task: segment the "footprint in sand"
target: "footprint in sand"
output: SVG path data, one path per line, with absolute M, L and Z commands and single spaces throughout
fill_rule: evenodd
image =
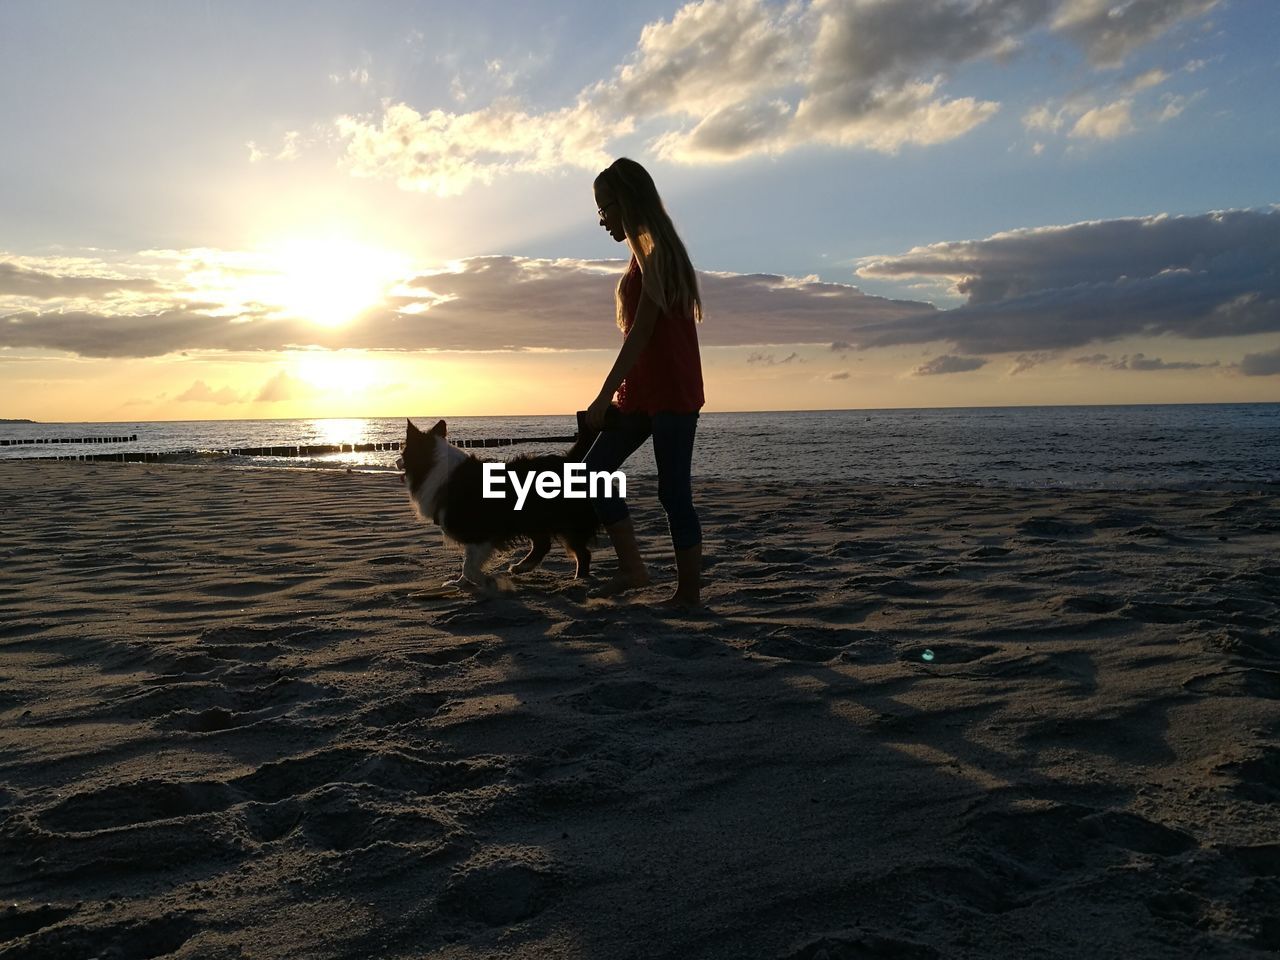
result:
M 656 685 L 645 681 L 618 680 L 596 683 L 577 693 L 568 696 L 568 700 L 573 707 L 581 712 L 593 714 L 642 711 L 651 709 L 666 700 L 666 693 Z
M 943 956 L 935 949 L 927 945 L 905 940 L 856 931 L 848 932 L 827 932 L 807 941 L 782 955 L 780 960 L 939 960 Z
M 439 900 L 440 910 L 446 914 L 463 917 L 493 927 L 508 925 L 536 916 L 553 900 L 559 884 L 558 876 L 544 865 L 522 862 L 494 862 L 464 868 L 451 879 Z
M 1260 804 L 1274 804 L 1280 801 L 1280 749 L 1264 746 L 1255 757 L 1223 764 L 1215 768 L 1215 772 L 1226 776 L 1232 781 L 1229 788 L 1236 796 Z

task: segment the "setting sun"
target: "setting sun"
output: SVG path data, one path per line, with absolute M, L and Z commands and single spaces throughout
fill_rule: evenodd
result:
M 408 269 L 406 259 L 398 254 L 370 247 L 341 238 L 321 237 L 286 241 L 269 248 L 264 257 L 271 272 L 262 277 L 263 289 L 257 293 L 262 300 L 292 315 L 326 327 L 338 327 L 351 321 L 363 311 L 377 304 L 388 288 L 403 276 Z

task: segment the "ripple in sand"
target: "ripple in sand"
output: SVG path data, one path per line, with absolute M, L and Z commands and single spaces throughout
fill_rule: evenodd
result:
M 1065 537 L 1084 537 L 1092 535 L 1094 531 L 1090 525 L 1076 523 L 1055 517 L 1045 516 L 1033 516 L 1019 523 L 1017 528 L 1021 533 L 1032 536 L 1054 539 Z
M 60 922 L 76 912 L 76 908 L 46 904 L 30 909 L 25 909 L 14 903 L 0 913 L 0 942 L 5 942 L 25 937 L 44 928 Z
M 487 785 L 501 778 L 504 768 L 493 760 L 482 758 L 471 760 L 445 761 L 419 759 L 396 749 L 370 754 L 367 750 L 351 747 L 336 747 L 263 765 L 253 772 L 235 781 L 235 785 L 254 799 L 266 804 L 304 794 L 330 783 L 364 783 L 385 789 L 427 796 L 447 792 Z
M 378 727 L 391 727 L 419 722 L 433 717 L 449 698 L 444 694 L 416 691 L 383 700 L 365 709 L 360 716 L 361 721 L 366 725 Z
M 1051 603 L 1060 609 L 1072 612 L 1091 613 L 1110 613 L 1118 610 L 1125 606 L 1124 599 L 1101 593 L 1090 593 L 1057 597 Z
M 150 960 L 176 952 L 196 933 L 198 926 L 194 919 L 186 913 L 170 912 L 158 918 L 126 921 L 108 925 L 63 924 L 29 936 L 19 944 L 9 945 L 4 954 L 13 957 L 88 958 L 126 957 L 132 960 Z
M 1244 668 L 1188 678 L 1182 685 L 1185 689 L 1198 693 L 1214 696 L 1233 696 L 1256 697 L 1263 699 L 1280 699 L 1280 671 L 1248 668 Z
M 935 643 L 930 648 L 933 654 L 932 665 L 960 664 L 972 662 L 1000 651 L 1001 646 L 961 643 Z M 921 662 L 926 648 L 921 645 L 912 645 L 899 651 L 899 660 L 913 662 Z
M 43 812 L 40 821 L 53 830 L 68 831 L 99 830 L 221 811 L 230 806 L 234 798 L 227 785 L 217 782 L 192 782 L 161 780 L 141 780 L 111 785 L 104 788 L 75 793 Z
M 683 660 L 699 659 L 721 653 L 724 648 L 713 641 L 694 635 L 677 634 L 671 636 L 657 637 L 645 642 L 649 650 L 660 655 Z
M 974 549 L 967 552 L 964 556 L 967 559 L 996 559 L 1005 557 L 1012 553 L 1013 549 L 992 545 L 986 545 Z
M 840 648 L 817 645 L 785 636 L 773 636 L 765 639 L 757 643 L 751 648 L 753 652 L 763 656 L 797 662 L 822 663 L 830 661 L 840 653 Z
M 438 648 L 428 651 L 422 651 L 405 654 L 405 659 L 420 666 L 440 666 L 462 662 L 474 657 L 484 649 L 484 644 L 473 642 Z

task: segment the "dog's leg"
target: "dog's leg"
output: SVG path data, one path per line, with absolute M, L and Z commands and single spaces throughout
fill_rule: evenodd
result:
M 551 543 L 550 537 L 544 534 L 531 537 L 532 542 L 530 549 L 526 556 L 516 564 L 509 567 L 509 572 L 513 574 L 522 574 L 536 569 L 549 551 Z
M 483 565 L 490 557 L 494 549 L 493 543 L 480 543 L 466 544 L 465 548 L 463 567 L 461 576 L 454 580 L 445 582 L 445 586 L 463 586 L 466 582 L 479 587 L 491 587 L 495 581 L 483 571 Z
M 590 575 L 591 552 L 590 547 L 585 543 L 571 541 L 567 539 L 563 541 L 568 553 L 572 556 L 576 564 L 575 579 L 585 579 Z

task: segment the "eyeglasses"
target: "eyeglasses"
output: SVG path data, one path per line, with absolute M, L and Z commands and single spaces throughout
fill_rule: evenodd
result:
M 597 208 L 597 212 L 600 219 L 604 219 L 606 210 L 615 205 L 616 205 L 617 201 L 611 201 L 600 208 Z

